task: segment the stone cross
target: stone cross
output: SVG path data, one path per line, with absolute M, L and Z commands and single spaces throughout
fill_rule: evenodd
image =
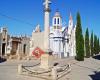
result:
M 45 6 L 45 8 L 49 8 L 49 4 L 52 2 L 49 0 L 45 0 L 44 4 Z

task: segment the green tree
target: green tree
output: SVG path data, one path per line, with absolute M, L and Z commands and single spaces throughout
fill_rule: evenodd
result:
M 99 54 L 99 37 L 97 40 L 97 54 Z
M 98 37 L 96 35 L 96 54 L 98 54 Z
M 100 39 L 99 41 L 99 53 L 100 51 Z
M 99 53 L 100 51 L 100 38 L 98 38 L 99 40 Z
M 85 35 L 85 48 L 86 58 L 89 58 L 90 56 L 90 51 L 89 38 L 89 32 L 87 27 Z
M 77 19 L 76 32 L 76 59 L 79 61 L 83 61 L 84 59 L 84 40 L 82 32 L 81 22 L 81 18 L 79 12 L 77 14 Z
M 97 52 L 97 37 L 98 36 L 94 35 L 94 53 L 96 56 Z
M 91 34 L 90 44 L 91 52 L 91 56 L 95 55 L 94 54 L 94 46 L 93 35 L 93 31 Z

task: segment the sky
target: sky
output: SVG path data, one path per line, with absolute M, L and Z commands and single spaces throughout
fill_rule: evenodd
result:
M 23 34 L 31 35 L 33 30 L 34 28 L 35 30 L 36 25 L 40 24 L 42 30 L 44 30 L 44 19 L 43 4 L 44 0 L 0 0 L 0 27 L 7 27 L 8 29 L 8 33 L 11 35 L 21 35 L 19 34 L 25 35 Z M 77 12 L 80 12 L 82 25 L 83 33 L 84 34 L 87 27 L 89 28 L 89 32 L 93 31 L 96 35 L 100 37 L 100 0 L 51 0 L 52 2 L 51 6 L 50 4 L 51 9 L 50 18 L 50 26 L 52 22 L 52 18 L 57 9 L 60 13 L 62 17 L 63 21 L 64 24 L 65 22 L 68 26 L 69 15 L 71 11 L 72 17 L 73 15 L 74 24 L 76 24 L 76 16 Z

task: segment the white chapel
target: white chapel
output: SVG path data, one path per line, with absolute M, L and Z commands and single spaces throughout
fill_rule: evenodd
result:
M 73 20 L 71 15 L 70 13 L 68 26 L 63 26 L 62 23 L 62 18 L 59 11 L 56 11 L 56 12 L 52 20 L 52 26 L 50 28 L 50 47 L 53 52 L 54 55 L 56 55 L 60 57 L 64 57 L 75 56 L 76 55 L 75 51 L 76 53 L 75 49 L 76 45 L 75 47 L 75 26 L 73 24 Z

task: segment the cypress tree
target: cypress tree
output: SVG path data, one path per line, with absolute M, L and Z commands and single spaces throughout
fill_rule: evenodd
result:
M 94 53 L 96 56 L 97 52 L 97 37 L 98 36 L 94 35 Z
M 96 36 L 94 34 L 94 54 L 96 54 L 96 48 L 95 50 L 96 44 Z
M 98 54 L 98 39 L 96 35 L 96 54 Z
M 100 51 L 100 37 L 99 39 L 99 53 Z
M 84 40 L 82 32 L 81 22 L 81 18 L 79 12 L 77 14 L 77 19 L 76 32 L 76 59 L 79 61 L 83 61 L 84 59 Z
M 100 38 L 99 40 L 99 53 L 100 51 Z
M 91 38 L 90 41 L 91 39 L 90 44 L 91 52 L 91 56 L 95 55 L 94 54 L 94 47 L 93 36 L 93 31 L 91 34 Z
M 97 54 L 99 54 L 99 37 L 97 40 Z
M 86 58 L 89 58 L 90 56 L 90 51 L 89 38 L 89 32 L 87 27 L 85 35 L 85 46 Z

